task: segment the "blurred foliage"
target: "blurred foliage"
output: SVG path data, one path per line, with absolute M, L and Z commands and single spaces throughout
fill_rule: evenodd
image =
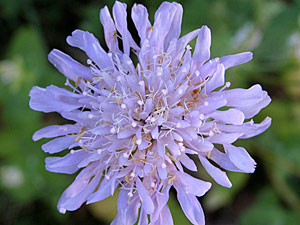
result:
M 300 155 L 299 151 L 300 141 L 300 19 L 300 0 L 259 0 L 181 0 L 184 10 L 182 33 L 184 34 L 205 24 L 212 29 L 212 57 L 244 51 L 254 51 L 254 61 L 227 71 L 227 79 L 231 81 L 233 87 L 248 87 L 255 83 L 259 83 L 268 91 L 272 98 L 272 103 L 257 116 L 256 121 L 260 121 L 267 115 L 273 118 L 273 124 L 266 133 L 250 140 L 238 141 L 238 145 L 245 146 L 258 163 L 257 172 L 253 174 L 228 173 L 234 187 L 228 189 L 215 184 L 209 193 L 200 200 L 206 213 L 208 225 L 238 224 L 243 225 L 287 225 L 300 223 Z M 79 60 L 83 58 L 80 52 L 68 47 L 64 40 L 76 28 L 87 30 L 95 34 L 104 45 L 103 30 L 99 21 L 99 9 L 105 5 L 112 6 L 114 1 L 97 1 L 19 0 L 15 1 L 0 0 L 1 49 L 0 56 L 0 141 L 1 145 L 0 158 L 0 212 L 1 224 L 97 224 L 108 224 L 116 213 L 116 195 L 106 201 L 83 207 L 75 212 L 60 215 L 55 207 L 61 193 L 72 182 L 72 176 L 49 173 L 44 168 L 44 159 L 47 155 L 39 149 L 43 141 L 35 143 L 30 139 L 35 130 L 50 124 L 64 123 L 57 114 L 46 115 L 30 110 L 28 106 L 28 94 L 31 87 L 37 85 L 44 87 L 52 83 L 62 87 L 65 79 L 47 62 L 47 53 L 53 48 L 58 48 L 70 54 Z M 169 204 L 176 225 L 189 224 L 176 200 L 176 193 L 172 192 Z M 162 0 L 135 1 L 147 5 L 152 22 L 155 10 Z M 200 174 L 194 175 L 210 180 L 199 165 Z M 125 1 L 130 9 L 134 1 Z M 128 27 L 136 34 L 131 22 Z

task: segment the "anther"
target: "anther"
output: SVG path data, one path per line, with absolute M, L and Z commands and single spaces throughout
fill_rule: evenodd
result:
M 141 139 L 137 139 L 136 142 L 137 145 L 139 145 L 143 142 L 142 141 Z
M 67 213 L 66 212 L 66 209 L 62 207 L 63 208 L 59 208 L 59 212 L 63 214 Z
M 110 130 L 110 131 L 112 134 L 116 133 L 116 131 L 115 127 L 112 127 Z
M 92 65 L 92 60 L 91 59 L 87 59 L 87 63 L 88 65 Z
M 138 100 L 137 103 L 138 105 L 142 106 L 143 105 L 143 101 L 142 100 Z
M 162 69 L 163 68 L 159 66 L 158 68 L 157 66 L 157 76 L 161 76 L 163 71 Z
M 165 96 L 166 95 L 168 91 L 166 90 L 168 89 L 162 89 L 161 93 L 162 92 Z
M 199 116 L 200 120 L 204 120 L 205 116 L 204 118 L 204 114 L 200 114 Z

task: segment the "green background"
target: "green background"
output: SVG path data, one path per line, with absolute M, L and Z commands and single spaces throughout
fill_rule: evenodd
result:
M 300 114 L 300 1 L 266 0 L 186 0 L 181 2 L 184 8 L 182 35 L 206 24 L 212 29 L 212 57 L 252 50 L 255 56 L 251 62 L 226 71 L 226 79 L 235 87 L 247 88 L 259 82 L 272 98 L 271 104 L 256 117 L 255 121 L 259 122 L 266 116 L 273 117 L 272 127 L 261 135 L 252 139 L 240 141 L 236 145 L 245 146 L 258 164 L 255 174 L 228 173 L 233 185 L 231 189 L 224 188 L 213 182 L 213 186 L 209 193 L 200 199 L 205 212 L 207 225 L 293 225 L 300 224 Z M 76 28 L 87 30 L 95 34 L 104 46 L 103 31 L 99 21 L 99 10 L 105 5 L 112 7 L 114 1 L 36 0 L 0 0 L 0 152 L 0 224 L 30 225 L 41 224 L 108 224 L 114 217 L 116 209 L 116 196 L 97 204 L 82 206 L 79 210 L 62 215 L 57 212 L 56 205 L 61 193 L 73 180 L 75 175 L 64 175 L 47 172 L 44 168 L 44 159 L 47 155 L 39 148 L 46 140 L 35 143 L 30 139 L 35 130 L 50 124 L 63 124 L 65 121 L 55 113 L 45 114 L 30 110 L 28 106 L 28 93 L 32 86 L 37 85 L 44 87 L 53 84 L 63 87 L 64 79 L 47 60 L 47 53 L 55 47 L 66 52 L 79 60 L 83 60 L 83 53 L 66 45 L 65 38 Z M 169 204 L 176 225 L 190 224 L 181 211 L 172 191 Z M 152 22 L 155 10 L 162 1 L 157 0 L 137 1 L 147 6 Z M 207 180 L 211 180 L 199 165 L 200 176 Z M 126 2 L 130 8 L 135 1 L 127 0 Z M 131 21 L 130 30 L 136 34 Z

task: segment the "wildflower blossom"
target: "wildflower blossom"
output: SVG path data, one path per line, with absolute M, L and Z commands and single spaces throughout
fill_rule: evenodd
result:
M 74 121 L 73 124 L 48 126 L 36 132 L 33 136 L 34 141 L 43 138 L 56 138 L 41 146 L 44 151 L 51 154 L 68 149 L 68 153 L 63 157 L 46 157 L 46 169 L 52 172 L 71 174 L 81 169 L 75 180 L 63 193 L 58 203 L 58 210 L 62 213 L 78 209 L 84 202 L 91 203 L 103 200 L 114 193 L 116 187 L 120 189 L 117 205 L 118 213 L 112 224 L 135 224 L 139 217 L 139 224 L 174 224 L 167 203 L 171 186 L 176 189 L 178 200 L 187 218 L 194 224 L 205 224 L 204 214 L 197 197 L 202 196 L 210 189 L 211 183 L 195 178 L 184 171 L 184 167 L 192 172 L 198 169 L 190 155 L 197 157 L 210 176 L 219 184 L 226 187 L 232 186 L 225 172 L 210 162 L 213 161 L 225 170 L 248 173 L 254 172 L 256 163 L 243 147 L 235 147 L 232 143 L 239 139 L 249 138 L 264 132 L 270 125 L 271 119 L 267 118 L 257 125 L 250 119 L 270 103 L 270 98 L 260 85 L 255 85 L 248 89 L 229 89 L 230 83 L 225 81 L 225 69 L 250 61 L 253 53 L 247 52 L 210 59 L 211 32 L 206 26 L 180 37 L 182 13 L 182 6 L 177 3 L 163 2 L 156 12 L 153 26 L 149 21 L 147 9 L 138 3 L 133 6 L 131 16 L 140 37 L 140 44 L 136 43 L 128 30 L 126 4 L 117 1 L 114 5 L 112 18 L 107 7 L 103 8 L 100 13 L 100 19 L 103 26 L 108 53 L 103 49 L 97 39 L 89 32 L 76 30 L 67 39 L 68 44 L 84 51 L 88 57 L 86 65 L 81 64 L 59 50 L 52 50 L 49 55 L 49 60 L 67 79 L 65 84 L 69 90 L 52 85 L 45 88 L 33 87 L 30 93 L 30 108 L 44 112 L 56 112 L 66 119 Z M 194 50 L 187 44 L 195 38 L 196 42 Z M 133 54 L 137 57 L 137 62 L 131 59 Z M 216 148 L 223 145 L 224 152 Z

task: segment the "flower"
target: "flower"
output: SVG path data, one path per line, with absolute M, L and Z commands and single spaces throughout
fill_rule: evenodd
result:
M 256 164 L 244 148 L 231 145 L 238 139 L 250 138 L 263 132 L 271 125 L 271 119 L 267 118 L 257 125 L 250 119 L 271 102 L 270 98 L 260 85 L 255 85 L 248 89 L 229 89 L 230 83 L 225 81 L 225 69 L 247 62 L 252 59 L 252 53 L 247 52 L 210 59 L 211 34 L 207 25 L 181 37 L 182 6 L 177 3 L 163 2 L 156 12 L 153 26 L 149 21 L 147 9 L 138 3 L 133 6 L 131 16 L 140 37 L 139 46 L 129 32 L 127 25 L 126 4 L 116 1 L 113 7 L 113 20 L 106 6 L 100 12 L 100 19 L 103 26 L 108 53 L 103 49 L 97 39 L 90 32 L 75 30 L 67 39 L 68 44 L 84 51 L 88 57 L 86 65 L 81 64 L 59 50 L 53 49 L 49 55 L 49 60 L 67 79 L 65 84 L 69 89 L 60 88 L 52 85 L 45 88 L 33 87 L 30 93 L 30 108 L 47 113 L 56 112 L 66 119 L 74 121 L 73 124 L 48 126 L 36 132 L 33 136 L 34 141 L 44 138 L 56 138 L 41 146 L 44 151 L 51 154 L 67 149 L 69 153 L 62 157 L 46 157 L 46 169 L 51 172 L 71 174 L 81 169 L 75 180 L 63 193 L 58 203 L 58 210 L 62 213 L 78 209 L 84 202 L 91 203 L 103 200 L 114 193 L 116 187 L 120 189 L 117 205 L 118 213 L 112 224 L 132 225 L 139 219 L 139 224 L 174 224 L 167 203 L 171 186 L 176 189 L 178 200 L 185 214 L 192 224 L 205 224 L 204 214 L 197 197 L 202 196 L 210 189 L 211 183 L 195 178 L 184 171 L 184 167 L 191 171 L 197 171 L 197 167 L 191 157 L 197 157 L 210 176 L 219 184 L 226 187 L 232 186 L 225 172 L 211 163 L 211 160 L 226 170 L 247 173 L 254 172 Z M 187 44 L 197 37 L 194 50 Z M 223 151 L 217 148 L 223 146 Z

